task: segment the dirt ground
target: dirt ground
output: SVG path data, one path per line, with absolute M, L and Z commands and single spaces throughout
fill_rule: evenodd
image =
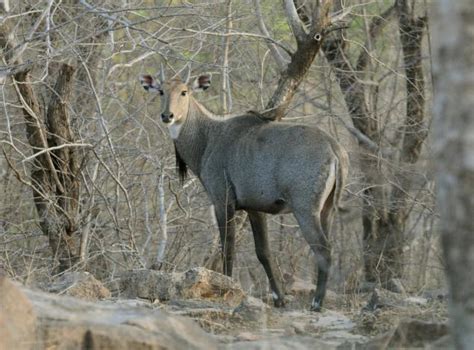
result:
M 372 297 L 372 293 L 366 293 L 347 295 L 328 293 L 325 309 L 320 313 L 310 312 L 305 299 L 291 298 L 286 308 L 274 308 L 268 299 L 263 305 L 254 306 L 254 310 L 241 315 L 233 308 L 216 301 L 190 300 L 164 303 L 158 306 L 170 313 L 192 318 L 204 329 L 215 336 L 223 344 L 248 345 L 265 342 L 270 346 L 279 344 L 278 348 L 312 348 L 309 337 L 318 343 L 320 348 L 332 347 L 343 348 L 366 344 L 395 330 L 403 322 L 415 322 L 420 321 L 427 324 L 444 325 L 447 321 L 447 306 L 444 300 L 404 295 L 383 291 L 375 310 L 364 310 Z M 420 338 L 426 337 L 421 333 Z M 411 342 L 408 338 L 404 342 Z
M 447 349 L 452 348 L 447 319 L 447 295 L 441 291 L 425 292 L 419 295 L 393 292 L 383 289 L 373 288 L 368 292 L 338 293 L 328 290 L 322 312 L 309 312 L 312 284 L 298 283 L 286 297 L 287 305 L 283 308 L 274 308 L 270 295 L 249 295 L 243 291 L 238 283 L 228 277 L 201 267 L 182 272 L 169 273 L 144 269 L 125 272 L 112 284 L 105 285 L 86 272 L 69 273 L 42 287 L 43 292 L 30 290 L 22 286 L 23 293 L 14 283 L 4 283 L 3 290 L 15 301 L 17 294 L 25 293 L 25 308 L 31 309 L 44 343 L 49 346 L 61 344 L 71 346 L 62 335 L 65 331 L 76 336 L 76 343 L 84 343 L 84 338 L 93 339 L 98 344 L 120 346 L 128 350 L 128 344 L 142 344 L 137 349 L 166 345 L 172 348 L 181 348 L 176 344 L 193 344 L 195 349 L 209 348 L 197 345 L 196 339 L 215 348 L 230 350 L 251 349 L 278 349 L 282 350 L 307 349 L 381 349 L 416 348 Z M 5 314 L 13 320 L 27 314 L 14 309 L 15 303 L 4 304 L 12 311 Z

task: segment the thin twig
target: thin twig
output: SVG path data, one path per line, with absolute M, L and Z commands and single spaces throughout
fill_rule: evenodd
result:
M 92 148 L 93 146 L 92 144 L 78 143 L 70 143 L 68 144 L 64 144 L 47 148 L 40 151 L 28 157 L 23 159 L 22 162 L 26 162 L 31 160 L 47 152 L 56 150 L 68 147 L 79 147 Z

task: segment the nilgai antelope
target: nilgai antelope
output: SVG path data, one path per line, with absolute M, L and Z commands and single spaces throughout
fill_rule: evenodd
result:
M 298 221 L 302 234 L 316 256 L 318 274 L 317 286 L 311 306 L 313 311 L 321 311 L 331 262 L 330 247 L 328 238 L 334 214 L 343 190 L 348 168 L 348 155 L 335 140 L 319 128 L 300 124 L 292 124 L 270 121 L 253 112 L 235 116 L 222 116 L 214 115 L 194 98 L 193 93 L 207 89 L 211 82 L 211 75 L 202 74 L 189 84 L 189 71 L 186 79 L 176 78 L 165 80 L 162 67 L 158 80 L 149 75 L 141 76 L 141 83 L 146 91 L 161 94 L 161 120 L 167 127 L 174 143 L 178 168 L 181 177 L 186 176 L 187 166 L 200 179 L 214 205 L 217 222 L 219 227 L 223 258 L 223 272 L 231 277 L 235 252 L 235 238 L 234 215 L 237 210 L 245 210 L 248 214 L 253 233 L 257 257 L 265 269 L 271 288 L 275 306 L 280 307 L 284 305 L 284 292 L 282 282 L 270 252 L 265 213 L 276 214 L 292 212 Z

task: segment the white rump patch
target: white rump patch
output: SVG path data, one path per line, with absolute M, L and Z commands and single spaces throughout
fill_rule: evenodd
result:
M 272 292 L 272 296 L 273 300 L 278 300 L 279 299 L 277 294 L 273 291 Z
M 319 211 L 323 209 L 324 204 L 328 198 L 336 183 L 336 173 L 337 161 L 333 161 L 330 166 L 330 171 L 328 175 L 328 177 L 325 183 L 325 188 L 321 196 L 321 199 Z

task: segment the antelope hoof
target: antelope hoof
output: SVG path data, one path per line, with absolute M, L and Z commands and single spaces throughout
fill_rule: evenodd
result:
M 274 299 L 274 306 L 278 308 L 282 308 L 285 307 L 286 304 L 284 298 L 277 298 L 279 299 Z
M 280 296 L 280 294 L 274 291 L 272 291 L 272 298 L 274 302 L 274 306 L 278 308 L 284 307 L 285 305 L 285 301 L 284 296 Z
M 311 305 L 310 311 L 317 312 L 321 312 L 322 310 L 322 304 L 321 302 L 313 301 Z

